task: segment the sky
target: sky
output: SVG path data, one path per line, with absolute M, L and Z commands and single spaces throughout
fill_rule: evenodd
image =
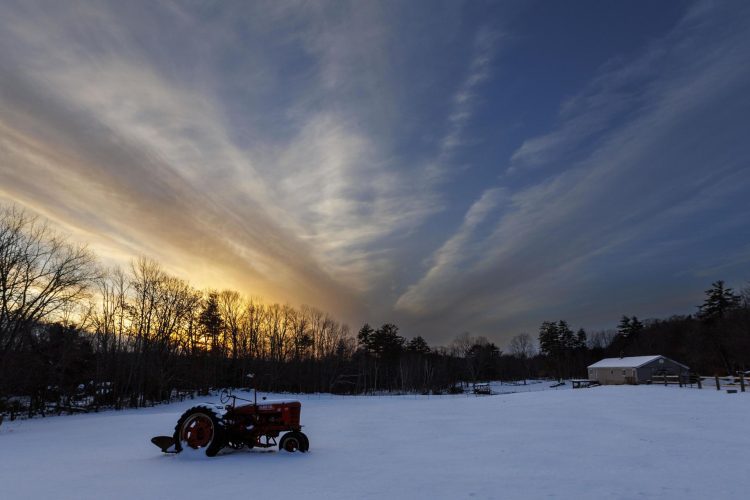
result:
M 439 345 L 466 331 L 504 344 L 516 333 L 535 333 L 541 321 L 565 319 L 575 327 L 612 328 L 623 314 L 649 318 L 694 312 L 710 282 L 721 278 L 738 288 L 750 281 L 750 3 L 690 1 L 463 1 L 45 2 L 0 0 L 0 203 L 14 203 L 48 219 L 73 240 L 87 243 L 106 266 L 123 265 L 142 254 L 160 261 L 166 269 L 200 287 L 236 290 L 271 301 L 315 306 L 350 324 L 396 322 L 405 336 L 420 335 Z

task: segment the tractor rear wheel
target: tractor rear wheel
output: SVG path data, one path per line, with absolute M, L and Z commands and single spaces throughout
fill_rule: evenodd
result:
M 174 438 L 176 451 L 180 451 L 185 447 L 196 449 L 205 448 L 206 456 L 213 457 L 226 445 L 225 433 L 223 421 L 212 409 L 198 406 L 187 410 L 180 418 L 175 428 Z

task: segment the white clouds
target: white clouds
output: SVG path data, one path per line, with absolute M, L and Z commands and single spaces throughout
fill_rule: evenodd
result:
M 43 212 L 53 204 L 65 209 L 49 214 L 61 224 L 88 228 L 76 231 L 117 256 L 127 252 L 113 238 L 104 243 L 112 231 L 131 241 L 126 248 L 158 257 L 203 284 L 248 286 L 281 300 L 316 300 L 319 305 L 352 304 L 348 280 L 326 275 L 325 262 L 331 256 L 309 239 L 315 228 L 293 222 L 327 215 L 322 212 L 349 207 L 335 206 L 342 198 L 314 192 L 318 186 L 310 186 L 312 196 L 320 196 L 320 203 L 295 205 L 273 195 L 278 174 L 271 163 L 255 169 L 251 153 L 237 146 L 212 95 L 201 90 L 200 82 L 185 82 L 139 50 L 135 40 L 116 36 L 124 27 L 106 15 L 98 17 L 100 23 L 112 22 L 112 31 L 87 25 L 88 15 L 78 20 L 65 17 L 49 34 L 31 28 L 37 18 L 26 18 L 20 13 L 14 17 L 15 29 L 5 31 L 7 43 L 17 49 L 13 55 L 4 54 L 3 67 L 18 74 L 16 82 L 6 82 L 5 118 L 17 114 L 22 120 L 3 120 L 5 149 L 14 153 L 12 170 L 2 173 L 7 195 Z M 316 171 L 328 180 L 325 189 L 344 190 L 337 182 L 352 159 L 350 152 L 361 148 L 361 140 L 347 136 L 311 138 L 325 143 L 329 157 L 307 158 L 295 166 L 300 173 Z M 39 142 L 39 153 L 32 157 L 21 141 Z M 205 260 L 224 257 L 226 262 L 210 262 L 216 269 L 214 278 L 209 277 Z M 285 150 L 295 151 L 302 146 L 287 143 Z M 235 266 L 235 277 L 227 279 L 227 270 Z M 107 42 L 114 36 L 120 43 L 113 46 Z M 193 267 L 195 262 L 203 260 L 203 266 Z
M 278 201 L 294 221 L 294 231 L 311 244 L 328 270 L 340 278 L 352 278 L 346 281 L 360 290 L 368 289 L 377 273 L 382 272 L 384 261 L 373 257 L 378 253 L 377 243 L 385 237 L 412 228 L 435 209 L 428 199 L 413 191 L 408 172 L 397 172 L 388 167 L 369 139 L 339 116 L 322 114 L 313 117 L 305 124 L 299 134 L 278 153 L 275 174 L 280 178 L 273 190 L 277 193 Z

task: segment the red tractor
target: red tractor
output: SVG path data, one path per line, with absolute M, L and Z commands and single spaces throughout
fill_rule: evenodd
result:
M 224 390 L 220 397 L 222 405 L 203 404 L 191 408 L 182 414 L 177 423 L 173 436 L 155 436 L 151 441 L 165 453 L 179 453 L 186 447 L 194 449 L 204 449 L 207 456 L 212 457 L 225 447 L 235 449 L 259 447 L 266 448 L 278 446 L 280 450 L 307 452 L 309 448 L 309 440 L 301 430 L 300 420 L 301 402 L 294 400 L 257 401 L 257 392 L 254 401 L 242 399 Z M 237 406 L 238 400 L 249 403 Z M 278 443 L 275 438 L 284 433 Z

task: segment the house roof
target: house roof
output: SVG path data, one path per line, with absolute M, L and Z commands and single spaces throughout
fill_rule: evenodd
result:
M 589 366 L 588 368 L 639 368 L 660 358 L 669 359 L 659 355 L 652 355 L 648 356 L 640 356 L 616 358 L 605 358 Z M 677 362 L 686 369 L 688 367 Z

